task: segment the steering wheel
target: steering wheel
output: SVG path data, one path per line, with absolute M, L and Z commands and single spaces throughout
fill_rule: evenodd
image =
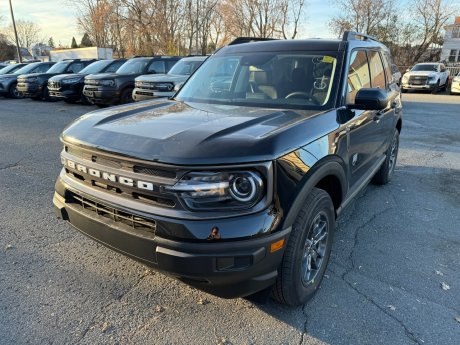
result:
M 285 95 L 285 99 L 294 98 L 304 98 L 316 105 L 320 105 L 319 101 L 315 98 L 306 92 L 300 91 L 290 92 L 286 97 Z M 301 97 L 296 97 L 299 96 Z

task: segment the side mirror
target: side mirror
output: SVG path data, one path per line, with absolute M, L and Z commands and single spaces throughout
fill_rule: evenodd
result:
M 385 90 L 377 88 L 361 88 L 357 93 L 355 99 L 355 104 L 350 106 L 351 108 L 363 110 L 382 110 L 388 107 L 389 99 L 388 94 Z

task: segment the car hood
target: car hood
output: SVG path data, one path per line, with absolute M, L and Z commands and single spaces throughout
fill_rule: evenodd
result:
M 186 81 L 189 76 L 189 75 L 164 74 L 163 74 L 159 74 L 155 75 L 143 75 L 136 78 L 136 81 L 143 82 L 164 82 L 181 83 L 185 81 Z
M 64 79 L 82 78 L 83 78 L 89 74 L 75 73 L 71 73 L 73 74 L 63 74 L 54 76 L 50 78 L 50 81 L 57 82 L 55 81 L 60 81 Z
M 17 78 L 19 75 L 11 73 L 12 74 L 0 74 L 0 80 L 4 80 L 12 78 Z
M 180 165 L 217 164 L 239 163 L 271 160 L 297 149 L 337 128 L 336 115 L 335 111 L 325 112 L 327 116 L 315 116 L 319 112 L 314 110 L 283 110 L 197 103 L 185 103 L 168 100 L 132 104 L 94 112 L 84 115 L 66 128 L 60 138 L 63 142 L 110 152 L 140 159 Z
M 96 80 L 103 80 L 107 79 L 111 80 L 118 79 L 133 79 L 133 80 L 141 74 L 133 74 L 125 73 L 127 74 L 109 73 L 99 73 L 97 74 L 92 74 L 85 77 L 85 79 Z
M 50 77 L 55 76 L 61 74 L 59 73 L 34 73 L 30 74 L 24 74 L 19 76 L 17 80 L 21 79 L 21 80 L 29 78 L 30 78 L 49 79 Z

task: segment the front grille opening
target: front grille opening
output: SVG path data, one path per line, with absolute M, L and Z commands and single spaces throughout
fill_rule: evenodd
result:
M 121 189 L 114 186 L 113 186 L 96 181 L 93 180 L 92 183 L 92 185 L 103 189 L 109 191 L 119 194 L 121 194 L 122 193 Z
M 137 173 L 140 173 L 155 176 L 173 179 L 176 178 L 176 172 L 174 171 L 165 170 L 161 169 L 154 168 L 150 168 L 137 165 L 133 165 L 133 171 Z
M 144 202 L 146 202 L 161 206 L 173 208 L 175 207 L 175 203 L 174 201 L 170 199 L 153 196 L 148 195 L 144 195 L 137 193 L 132 193 L 132 194 L 134 198 Z
M 152 220 L 142 217 L 134 215 L 130 213 L 119 210 L 92 200 L 69 191 L 70 199 L 69 201 L 82 207 L 83 209 L 94 212 L 98 215 L 112 220 L 116 222 L 124 224 L 134 229 L 137 229 L 155 233 L 156 227 L 156 222 Z
M 76 178 L 82 181 L 85 181 L 85 178 L 81 175 L 74 172 L 72 172 L 72 175 Z

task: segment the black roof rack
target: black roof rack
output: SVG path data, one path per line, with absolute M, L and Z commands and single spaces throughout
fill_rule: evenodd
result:
M 228 44 L 229 46 L 238 44 L 254 42 L 263 41 L 278 40 L 274 38 L 265 38 L 247 37 L 238 37 Z
M 372 36 L 362 33 L 351 31 L 345 31 L 343 35 L 342 41 L 359 40 L 364 41 L 368 40 L 372 40 L 377 41 L 377 39 Z

